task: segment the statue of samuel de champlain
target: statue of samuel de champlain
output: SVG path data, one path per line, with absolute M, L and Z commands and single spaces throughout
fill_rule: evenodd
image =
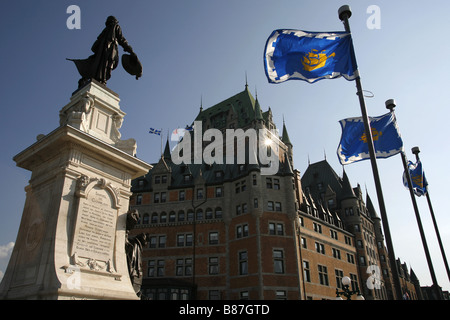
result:
M 105 85 L 110 78 L 112 70 L 116 69 L 119 62 L 118 46 L 119 44 L 123 47 L 124 51 L 130 53 L 122 55 L 122 65 L 129 74 L 136 76 L 137 79 L 142 76 L 142 65 L 131 47 L 123 35 L 117 19 L 113 16 L 109 16 L 105 23 L 106 26 L 93 45 L 91 49 L 94 54 L 85 59 L 66 59 L 74 62 L 79 72 L 82 77 L 79 81 L 79 89 L 93 79 Z

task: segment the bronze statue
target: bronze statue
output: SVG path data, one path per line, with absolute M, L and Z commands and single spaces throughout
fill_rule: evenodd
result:
M 143 276 L 142 259 L 142 253 L 143 249 L 147 244 L 149 240 L 149 235 L 145 233 L 141 233 L 134 237 L 129 237 L 129 231 L 133 229 L 139 219 L 139 212 L 135 209 L 131 210 L 127 213 L 126 234 L 125 249 L 127 258 L 127 262 L 130 279 L 132 283 L 134 289 L 138 297 L 142 298 L 141 288 Z
M 122 57 L 122 64 L 125 70 L 132 75 L 136 76 L 137 79 L 142 76 L 142 66 L 132 48 L 123 35 L 117 19 L 113 16 L 109 16 L 105 23 L 106 26 L 93 45 L 91 49 L 94 54 L 85 59 L 66 59 L 74 62 L 79 72 L 82 77 L 79 81 L 79 88 L 83 86 L 92 79 L 94 79 L 105 85 L 111 76 L 111 71 L 115 69 L 119 62 L 118 45 L 122 46 L 125 52 L 131 53 L 128 55 L 124 54 Z

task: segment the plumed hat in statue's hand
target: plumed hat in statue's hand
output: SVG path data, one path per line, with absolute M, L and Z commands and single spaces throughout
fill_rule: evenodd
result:
M 138 58 L 137 58 L 136 54 L 132 53 L 130 54 L 123 54 L 122 57 L 122 65 L 125 70 L 126 71 L 130 74 L 136 76 L 136 80 L 137 79 L 142 76 L 142 65 Z

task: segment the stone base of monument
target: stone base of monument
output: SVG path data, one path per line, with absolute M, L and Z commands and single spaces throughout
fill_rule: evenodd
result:
M 138 299 L 129 278 L 125 248 L 126 219 L 129 203 L 131 180 L 147 173 L 151 166 L 135 157 L 136 145 L 134 140 L 120 140 L 119 129 L 125 114 L 120 110 L 118 95 L 103 86 L 93 81 L 74 93 L 69 104 L 60 111 L 60 127 L 45 136 L 38 136 L 38 141 L 14 157 L 16 165 L 32 172 L 29 184 L 26 188 L 26 200 L 17 238 L 9 264 L 0 287 L 0 299 Z

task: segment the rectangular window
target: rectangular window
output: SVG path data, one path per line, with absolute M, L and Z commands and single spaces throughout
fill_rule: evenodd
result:
M 274 273 L 283 274 L 284 272 L 284 260 L 283 251 L 281 250 L 275 250 L 273 251 L 274 267 Z
M 216 187 L 215 192 L 215 196 L 218 197 L 223 197 L 223 187 Z
M 272 201 L 268 201 L 268 211 L 274 211 L 274 202 Z
M 286 292 L 285 290 L 277 290 L 276 293 L 276 300 L 285 300 L 287 299 Z
M 166 236 L 164 235 L 160 236 L 159 237 L 159 248 L 165 248 L 166 244 Z
M 239 274 L 242 275 L 247 275 L 248 273 L 248 260 L 247 251 L 241 251 L 243 252 L 239 252 Z
M 191 258 L 187 258 L 185 259 L 177 259 L 176 262 L 176 275 L 179 276 L 188 276 L 192 275 L 192 260 Z
M 320 224 L 313 222 L 313 228 L 315 232 L 322 233 L 322 226 Z
M 284 235 L 284 229 L 283 224 L 279 223 L 276 227 L 277 227 L 277 235 Z
M 150 260 L 148 261 L 148 265 L 147 276 L 150 277 L 154 277 L 155 275 L 155 260 Z
M 281 203 L 279 202 L 275 202 L 275 211 L 281 212 L 282 211 L 281 207 Z
M 178 235 L 177 236 L 177 246 L 179 247 L 188 246 L 192 246 L 192 234 L 180 234 Z
M 210 257 L 209 260 L 209 273 L 210 275 L 219 274 L 219 258 L 217 257 Z
M 326 254 L 325 253 L 324 245 L 321 243 L 315 242 L 316 253 L 317 252 L 322 254 Z
M 180 247 L 184 246 L 185 242 L 185 235 L 183 234 L 181 234 L 177 236 L 177 246 Z
M 279 179 L 274 179 L 273 187 L 275 190 L 279 190 L 280 188 L 280 184 Z
M 342 270 L 335 269 L 336 285 L 337 288 L 340 289 L 342 288 L 342 279 L 344 275 Z
M 155 236 L 151 236 L 149 242 L 149 248 L 156 248 L 157 246 L 157 237 Z
M 243 237 L 247 237 L 249 234 L 249 229 L 248 224 L 244 224 L 243 227 Z
M 322 265 L 318 265 L 319 281 L 320 284 L 323 285 L 328 286 L 329 284 L 327 271 L 327 267 Z
M 301 238 L 301 244 L 304 249 L 307 249 L 307 243 L 306 238 L 302 237 Z
M 275 223 L 269 223 L 269 234 L 271 235 L 275 235 Z
M 310 271 L 310 266 L 308 261 L 303 261 L 303 269 L 304 281 L 307 282 L 311 282 Z
M 240 225 L 239 224 L 236 228 L 236 238 L 242 238 L 242 226 Z
M 333 257 L 340 260 L 341 258 L 341 254 L 339 249 L 333 248 L 332 249 L 332 253 Z
M 350 273 L 351 285 L 351 290 L 355 291 L 358 290 L 359 290 L 357 275 L 353 274 Z
M 140 194 L 139 193 L 136 197 L 136 205 L 141 205 L 142 203 L 142 195 Z
M 165 261 L 163 260 L 158 260 L 157 267 L 157 276 L 159 277 L 163 277 L 165 274 Z
M 185 199 L 185 190 L 180 190 L 179 193 L 179 201 L 184 201 Z
M 218 232 L 210 232 L 209 235 L 209 244 L 212 245 L 218 244 L 219 242 Z

